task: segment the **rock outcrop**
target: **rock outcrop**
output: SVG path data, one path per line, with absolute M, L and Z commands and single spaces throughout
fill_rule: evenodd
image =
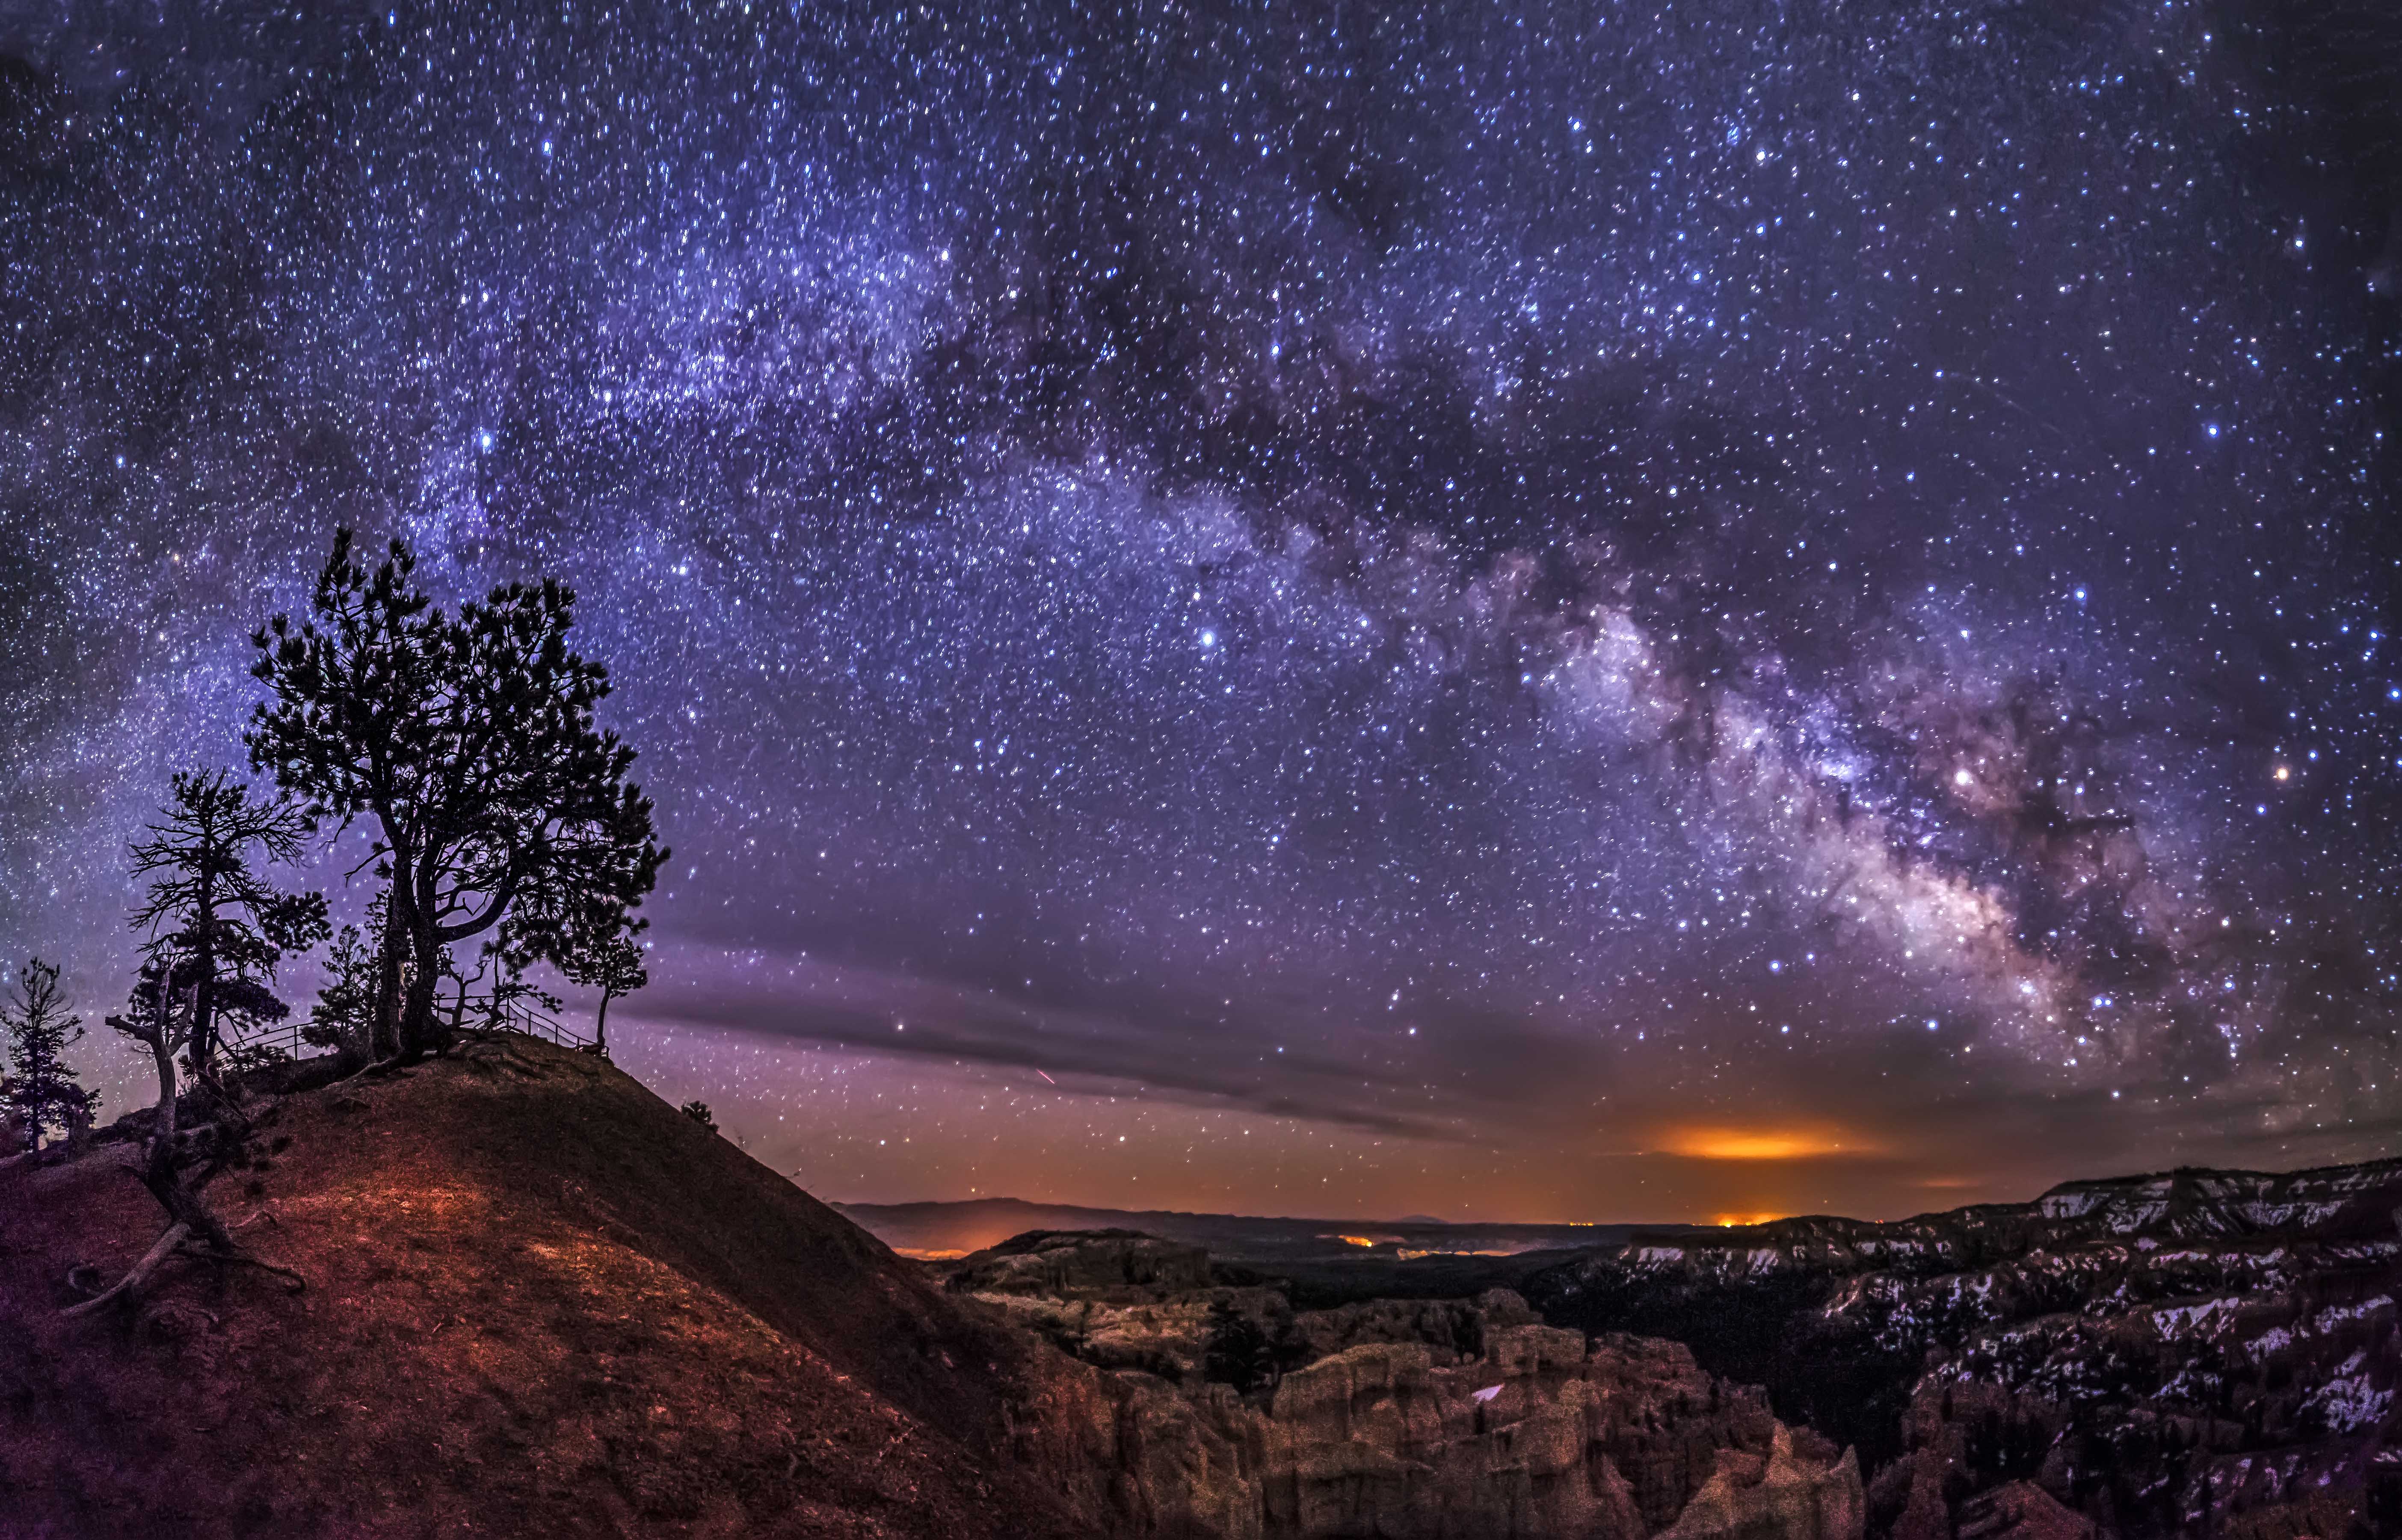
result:
M 1423 1344 L 1438 1365 L 1484 1356 L 1488 1329 L 1539 1324 L 1541 1319 L 1514 1291 L 1496 1287 L 1470 1299 L 1377 1299 L 1296 1313 L 1284 1294 L 1270 1286 L 1213 1285 L 1209 1256 L 1201 1248 L 1173 1244 L 1132 1231 L 1034 1231 L 936 1268 L 948 1291 L 966 1293 L 1085 1362 L 1107 1368 L 1140 1370 L 1180 1382 L 1200 1372 L 1208 1313 L 1225 1305 L 1253 1319 L 1285 1361 L 1306 1364 L 1362 1344 Z
M 1733 1451 L 1723 1451 L 1711 1479 L 1696 1493 L 1661 1540 L 1840 1540 L 1863 1533 L 1865 1506 L 1856 1456 L 1849 1451 L 1832 1466 L 1796 1457 L 1791 1431 L 1779 1425 L 1766 1459 Z
M 1203 1247 L 1176 1244 L 1131 1231 L 1037 1231 L 1021 1234 L 949 1265 L 946 1286 L 957 1292 L 1070 1297 L 1117 1296 L 1125 1291 L 1182 1291 L 1207 1287 L 1210 1282 L 1208 1252 Z

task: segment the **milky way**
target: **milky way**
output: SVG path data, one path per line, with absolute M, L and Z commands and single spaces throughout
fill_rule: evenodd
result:
M 299 599 L 337 523 L 410 540 L 445 593 L 539 571 L 568 576 L 676 859 L 652 904 L 655 986 L 623 1007 L 624 1062 L 829 1197 L 987 1195 L 1288 1212 L 1599 1218 L 1938 1206 L 2107 1169 L 2202 1162 L 2283 1165 L 2389 1150 L 2396 1127 L 2402 700 L 2394 515 L 2402 27 L 2364 6 L 1694 4 L 1535 7 L 766 6 L 669 14 L 578 5 L 377 8 L 0 7 L 0 945 L 62 957 L 88 1015 L 118 998 L 131 954 L 122 847 L 177 766 L 240 763 L 249 627 Z M 133 1092 L 131 1058 L 95 1038 L 87 1062 L 113 1100 Z

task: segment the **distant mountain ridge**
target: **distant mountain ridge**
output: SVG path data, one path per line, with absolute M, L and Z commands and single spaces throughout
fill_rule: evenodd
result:
M 1699 1236 L 1706 1249 L 1774 1247 L 1857 1247 L 1864 1258 L 1898 1257 L 1921 1246 L 1945 1254 L 1984 1244 L 2009 1246 L 2081 1243 L 2107 1236 L 2193 1240 L 2299 1230 L 2323 1237 L 2338 1230 L 2370 1234 L 2395 1231 L 2395 1203 L 2402 1201 L 2402 1158 L 2279 1173 L 2200 1168 L 2063 1182 L 2026 1203 L 1977 1204 L 1881 1222 L 1833 1216 L 1798 1216 L 1743 1227 L 1631 1227 L 1636 1237 L 1670 1233 Z
M 904 1255 L 949 1257 L 986 1249 L 1026 1231 L 1134 1230 L 1169 1241 L 1204 1246 L 1219 1260 L 1255 1264 L 1330 1258 L 1366 1254 L 1513 1254 L 1620 1244 L 1638 1232 L 1674 1235 L 1698 1227 L 1455 1222 L 1417 1216 L 1393 1220 L 1261 1217 L 1161 1210 L 1133 1211 L 993 1198 L 888 1204 L 835 1203 L 832 1206 Z
M 2297 1223 L 2321 1228 L 2355 1198 L 2393 1189 L 2402 1199 L 2402 1157 L 2376 1162 L 2282 1173 L 2202 1168 L 2064 1181 L 2027 1202 L 1975 1204 L 1889 1220 L 1866 1220 L 1833 1215 L 1802 1215 L 1741 1227 L 1639 1221 L 1540 1224 L 1445 1219 L 1421 1213 L 1392 1219 L 1257 1216 L 1179 1210 L 1131 1210 L 1029 1201 L 1010 1197 L 886 1203 L 835 1203 L 830 1205 L 901 1251 L 979 1251 L 1026 1231 L 1125 1229 L 1208 1247 L 1221 1259 L 1344 1255 L 1364 1238 L 1385 1246 L 1470 1252 L 1478 1238 L 1506 1243 L 1511 1250 L 1606 1248 L 1647 1237 L 1699 1237 L 1708 1250 L 1731 1247 L 1864 1248 L 1863 1257 L 1895 1254 L 1915 1244 L 1951 1249 L 1981 1236 L 2007 1245 L 2016 1237 L 2087 1238 L 2105 1233 L 2187 1239 L 2269 1231 Z M 2370 1229 L 2394 1218 L 2372 1204 L 2361 1213 Z

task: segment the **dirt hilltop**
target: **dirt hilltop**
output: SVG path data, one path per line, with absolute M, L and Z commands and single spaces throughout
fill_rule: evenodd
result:
M 153 1203 L 105 1148 L 70 1165 L 0 1173 L 0 1532 L 16 1535 L 683 1532 L 961 1537 L 1093 1533 L 1076 1495 L 1011 1466 L 1009 1409 L 1043 1396 L 1042 1350 L 946 1299 L 879 1243 L 600 1060 L 514 1038 L 393 1079 L 290 1095 L 266 1115 L 265 1159 L 212 1189 L 230 1217 L 273 1217 L 246 1233 L 309 1280 L 297 1296 L 264 1273 L 220 1274 L 179 1262 L 135 1321 L 62 1318 L 69 1269 L 89 1262 L 111 1276 L 131 1263 L 161 1227 Z

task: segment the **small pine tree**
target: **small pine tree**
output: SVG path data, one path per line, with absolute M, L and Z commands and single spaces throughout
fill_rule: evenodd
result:
M 1248 1394 L 1263 1382 L 1272 1371 L 1272 1350 L 1266 1334 L 1257 1321 L 1222 1298 L 1211 1306 L 1204 1327 L 1203 1365 L 1205 1379 L 1230 1384 L 1239 1393 Z
M 378 957 L 358 926 L 345 924 L 334 937 L 326 958 L 325 980 L 301 1030 L 302 1040 L 313 1046 L 329 1049 L 361 1063 L 370 1057 Z
M 12 1073 L 7 1082 L 6 1098 L 28 1153 L 40 1148 L 45 1133 L 77 1139 L 89 1126 L 99 1101 L 95 1093 L 82 1087 L 63 1058 L 65 1051 L 84 1036 L 80 1019 L 67 1014 L 59 997 L 59 968 L 35 958 L 21 970 L 10 997 L 0 998 L 0 1028 L 7 1038 Z
M 606 1018 L 611 1001 L 646 986 L 649 983 L 641 947 L 633 936 L 647 925 L 647 920 L 635 923 L 629 933 L 617 936 L 591 949 L 567 971 L 572 982 L 602 991 L 596 1020 L 596 1040 L 591 1051 L 607 1058 Z
M 680 1109 L 683 1115 L 699 1124 L 704 1129 L 712 1134 L 717 1132 L 718 1128 L 709 1107 L 703 1102 L 696 1099 L 683 1105 Z
M 247 1054 L 226 1055 L 224 1034 L 284 1017 L 289 1008 L 268 987 L 286 953 L 312 945 L 328 933 L 323 895 L 282 893 L 258 875 L 258 865 L 295 859 L 311 825 L 306 813 L 281 798 L 253 799 L 247 787 L 220 773 L 174 776 L 169 804 L 131 849 L 134 873 L 155 879 L 131 923 L 147 934 L 146 956 L 124 1013 L 108 1017 L 106 1024 L 149 1052 L 159 1092 L 137 1176 L 167 1215 L 168 1229 L 117 1285 L 71 1309 L 77 1313 L 139 1299 L 151 1274 L 170 1257 L 183 1255 L 265 1269 L 299 1286 L 298 1274 L 264 1259 L 241 1244 L 206 1199 L 204 1189 L 223 1170 L 246 1161 L 251 1127 L 238 1074 Z

